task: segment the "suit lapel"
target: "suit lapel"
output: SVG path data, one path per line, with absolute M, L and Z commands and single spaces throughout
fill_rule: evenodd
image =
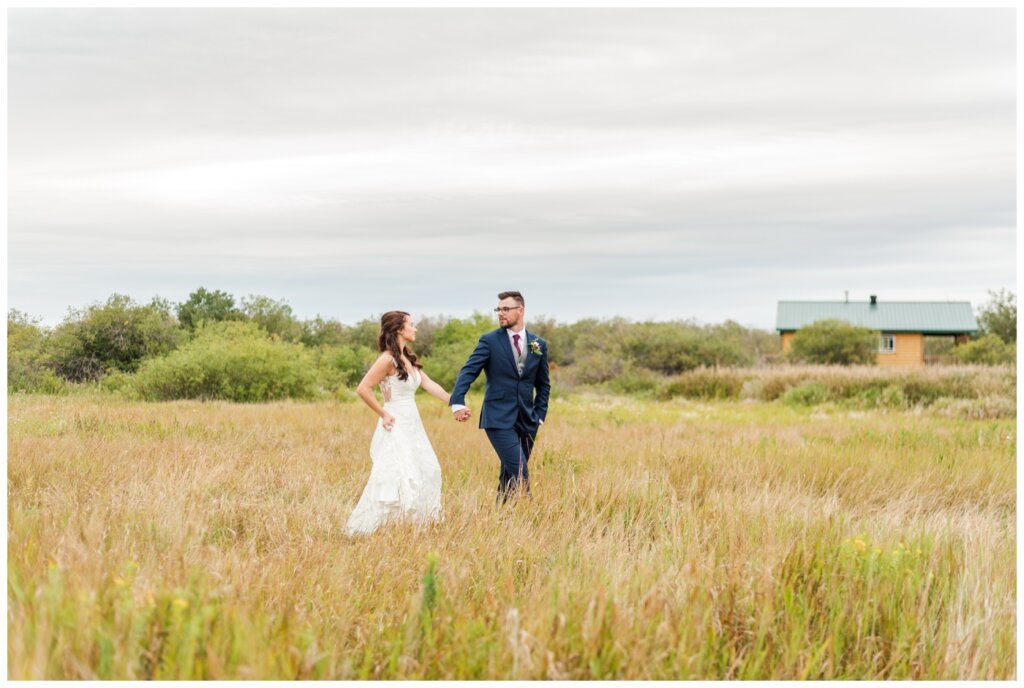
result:
M 500 346 L 506 351 L 506 359 L 511 366 L 513 373 L 517 378 L 519 377 L 518 368 L 513 350 L 506 330 L 500 328 L 498 332 L 500 341 Z

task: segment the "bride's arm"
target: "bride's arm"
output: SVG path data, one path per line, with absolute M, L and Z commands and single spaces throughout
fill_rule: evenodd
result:
M 429 377 L 423 369 L 419 370 L 422 380 L 421 387 L 429 394 L 440 400 L 447 406 L 451 396 L 438 384 L 429 378 Z
M 379 384 L 391 373 L 394 368 L 390 354 L 384 352 L 373 364 L 356 388 L 356 392 L 371 409 L 387 422 L 390 416 L 378 402 L 372 390 L 374 386 Z

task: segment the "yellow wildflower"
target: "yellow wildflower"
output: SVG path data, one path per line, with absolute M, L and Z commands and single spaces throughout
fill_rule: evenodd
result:
M 174 606 L 178 607 L 182 609 L 188 608 L 189 604 L 188 600 L 180 597 L 173 601 Z

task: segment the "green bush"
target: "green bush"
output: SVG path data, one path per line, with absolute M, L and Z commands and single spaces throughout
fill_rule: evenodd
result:
M 497 325 L 494 319 L 481 313 L 475 313 L 470 318 L 449 320 L 433 333 L 433 340 L 430 355 L 424 355 L 421 361 L 427 374 L 447 391 L 451 391 L 459 372 L 473 351 L 482 335 L 495 329 Z M 485 377 L 482 373 L 471 387 L 475 392 L 483 388 Z M 420 352 L 415 343 L 412 350 Z
M 112 371 L 98 381 L 98 388 L 105 392 L 122 396 L 131 399 L 135 399 L 139 398 L 139 394 L 134 375 L 118 371 Z
M 618 317 L 605 320 L 590 319 L 559 325 L 552 320 L 531 321 L 531 329 L 547 339 L 552 361 L 564 366 L 578 366 L 597 353 L 620 357 L 623 361 L 669 375 L 700 367 L 750 365 L 776 353 L 780 347 L 778 334 L 746 328 L 731 320 L 721 324 L 700 326 L 691 321 L 651 322 L 637 323 Z
M 875 365 L 877 361 L 880 334 L 869 329 L 852 325 L 839 320 L 822 320 L 799 330 L 794 334 L 787 356 L 792 361 L 808 363 L 850 365 Z
M 776 332 L 747 328 L 732 320 L 727 320 L 720 324 L 705 325 L 702 329 L 705 335 L 710 339 L 724 342 L 743 354 L 743 365 L 764 363 L 769 357 L 777 357 L 781 352 L 781 339 Z
M 469 351 L 465 352 L 467 357 L 482 335 L 496 329 L 498 325 L 494 318 L 482 313 L 476 312 L 471 316 L 464 319 L 451 319 L 433 333 L 433 346 L 438 347 L 451 346 L 449 345 L 469 346 Z
M 380 323 L 379 318 L 367 318 L 346 329 L 345 338 L 341 343 L 350 346 L 356 347 L 361 346 L 376 351 L 378 347 L 378 337 L 380 329 Z
M 318 372 L 318 378 L 321 388 L 337 397 L 342 389 L 354 390 L 380 353 L 361 346 L 321 346 L 321 347 L 307 349 Z
M 879 396 L 878 401 L 879 406 L 890 408 L 905 408 L 908 404 L 908 400 L 903 391 L 898 385 L 889 385 L 883 389 Z
M 11 308 L 8 313 L 7 324 L 7 388 L 9 393 L 16 392 L 55 394 L 66 392 L 66 382 L 55 375 L 50 365 L 50 360 L 46 350 L 47 333 L 40 325 L 38 320 Z
M 1007 363 L 1014 363 L 1016 359 L 1016 348 L 1015 343 L 1006 343 L 999 337 L 992 333 L 981 338 L 956 347 L 953 351 L 953 355 L 957 361 L 963 363 L 974 364 L 995 365 Z
M 308 347 L 328 346 L 333 347 L 348 347 L 354 349 L 362 349 L 377 350 L 377 338 L 379 331 L 379 320 L 372 318 L 365 319 L 353 326 L 348 326 L 336 320 L 322 318 L 319 314 L 316 318 L 301 322 L 302 333 L 299 341 Z M 446 319 L 414 316 L 414 321 L 417 331 L 417 339 L 411 346 L 419 357 L 424 358 L 430 355 L 436 334 L 451 319 Z
M 861 391 L 855 395 L 850 397 L 846 401 L 847 405 L 859 408 L 903 408 L 907 406 L 908 402 L 902 388 L 896 384 L 890 384 L 880 388 L 875 387 Z
M 318 396 L 317 369 L 302 346 L 283 342 L 275 337 L 270 337 L 254 323 L 238 322 L 222 322 L 200 326 L 193 340 L 165 357 L 146 360 L 135 377 L 136 390 L 141 398 L 154 401 L 176 399 L 219 399 L 240 402 L 260 402 L 287 398 L 306 399 Z
M 596 352 L 622 357 L 621 346 L 625 332 L 633 325 L 621 317 L 609 320 L 585 319 L 572 324 L 557 326 L 550 322 L 543 322 L 538 333 L 548 341 L 551 360 L 561 366 L 576 366 L 583 359 Z
M 726 340 L 710 337 L 694 327 L 678 323 L 641 323 L 632 326 L 622 345 L 623 354 L 635 364 L 669 375 L 677 374 L 700 367 L 738 366 L 749 363 L 749 358 L 734 344 Z
M 807 383 L 800 386 L 792 388 L 787 391 L 780 397 L 780 401 L 784 404 L 789 405 L 811 406 L 823 403 L 826 399 L 827 395 L 825 387 L 818 383 Z
M 144 359 L 165 354 L 175 349 L 185 336 L 170 311 L 170 305 L 156 298 L 147 306 L 139 306 L 128 296 L 113 294 L 105 304 L 95 304 L 83 310 L 73 311 L 48 339 L 47 346 L 50 363 L 57 374 L 67 380 L 76 382 L 97 380 L 108 372 L 116 370 L 130 373 L 136 371 Z
M 615 352 L 603 351 L 595 349 L 582 354 L 575 366 L 577 383 L 593 385 L 604 383 L 617 379 L 627 367 L 628 362 Z
M 334 347 L 347 345 L 348 341 L 347 335 L 349 328 L 337 320 L 321 318 L 318 314 L 315 319 L 303 321 L 301 325 L 302 331 L 300 342 L 307 347 Z

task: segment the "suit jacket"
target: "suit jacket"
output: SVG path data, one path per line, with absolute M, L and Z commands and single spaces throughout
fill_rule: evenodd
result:
M 500 328 L 483 335 L 467 361 L 460 371 L 451 394 L 450 404 L 465 404 L 465 395 L 482 370 L 487 375 L 483 405 L 480 416 L 479 428 L 512 429 L 518 417 L 533 432 L 537 431 L 540 422 L 546 417 L 550 392 L 550 383 L 546 341 L 524 330 L 526 347 L 524 351 L 525 362 L 522 374 L 519 374 L 513 350 L 506 331 Z M 538 345 L 541 353 L 532 352 Z

